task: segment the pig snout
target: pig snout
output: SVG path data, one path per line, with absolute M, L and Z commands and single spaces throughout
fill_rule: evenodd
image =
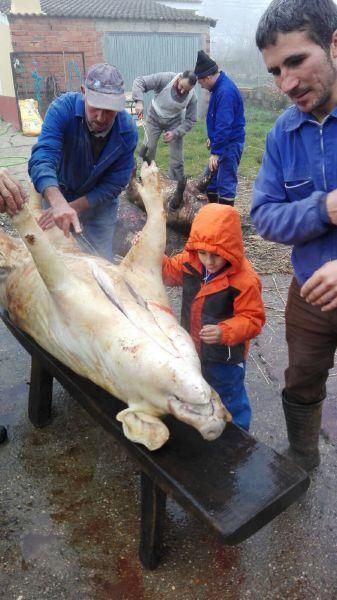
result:
M 217 439 L 221 435 L 225 428 L 226 424 L 226 420 L 211 420 L 213 421 L 206 422 L 200 427 L 198 429 L 200 433 L 205 440 L 210 441 Z
M 213 440 L 220 436 L 226 426 L 225 413 L 221 409 L 214 413 L 214 408 L 211 403 L 207 408 L 208 414 L 200 414 L 200 412 L 195 412 L 200 408 L 195 405 L 191 405 L 182 402 L 177 399 L 170 399 L 169 404 L 170 412 L 178 419 L 192 426 L 199 431 L 203 438 L 209 441 Z M 201 412 L 205 412 L 203 408 Z

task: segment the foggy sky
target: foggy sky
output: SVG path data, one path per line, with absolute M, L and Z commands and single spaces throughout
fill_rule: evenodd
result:
M 218 58 L 225 53 L 225 48 L 232 45 L 236 45 L 242 42 L 246 44 L 250 41 L 253 46 L 255 35 L 255 30 L 260 17 L 271 0 L 204 0 L 196 12 L 200 15 L 210 17 L 217 20 L 216 28 L 210 28 L 211 38 L 211 52 L 214 58 Z

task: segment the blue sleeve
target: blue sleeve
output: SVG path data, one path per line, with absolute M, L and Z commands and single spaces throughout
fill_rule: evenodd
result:
M 28 164 L 28 172 L 37 191 L 41 193 L 49 186 L 59 187 L 57 174 L 61 160 L 64 138 L 64 134 L 72 117 L 73 112 L 66 98 L 62 97 L 55 100 L 48 108 L 37 144 L 33 146 L 31 157 Z
M 326 211 L 326 192 L 320 191 L 314 191 L 307 197 L 291 202 L 287 196 L 283 174 L 282 162 L 274 130 L 268 134 L 262 166 L 259 172 L 254 185 L 251 213 L 251 219 L 259 234 L 265 239 L 291 245 L 300 245 L 324 234 L 332 227 Z
M 235 97 L 231 90 L 221 92 L 216 100 L 215 113 L 215 120 L 214 133 L 211 148 L 211 153 L 217 155 L 221 156 L 226 148 L 230 138 L 235 118 Z

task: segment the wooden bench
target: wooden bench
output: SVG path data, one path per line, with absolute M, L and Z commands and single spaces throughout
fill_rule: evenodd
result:
M 155 569 L 160 559 L 165 512 L 166 495 L 172 496 L 186 511 L 191 511 L 218 533 L 225 544 L 233 545 L 242 542 L 270 521 L 297 499 L 309 487 L 309 477 L 302 469 L 234 425 L 228 425 L 221 437 L 212 442 L 204 441 L 196 430 L 170 417 L 166 419 L 171 435 L 167 444 L 158 451 L 150 452 L 143 446 L 130 442 L 124 435 L 120 424 L 114 417 L 125 405 L 121 402 L 91 382 L 77 375 L 45 351 L 31 338 L 12 323 L 6 312 L 2 311 L 0 315 L 6 326 L 32 357 L 29 399 L 29 418 L 34 426 L 42 427 L 51 422 L 52 388 L 53 378 L 57 379 L 62 385 L 107 431 L 111 433 L 138 462 L 141 473 L 141 526 L 139 556 L 145 568 Z

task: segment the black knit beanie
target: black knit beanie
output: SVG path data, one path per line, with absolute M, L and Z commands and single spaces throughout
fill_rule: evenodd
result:
M 215 61 L 208 56 L 203 50 L 199 50 L 195 67 L 194 71 L 198 79 L 200 79 L 212 74 L 215 74 L 218 70 L 218 66 Z

